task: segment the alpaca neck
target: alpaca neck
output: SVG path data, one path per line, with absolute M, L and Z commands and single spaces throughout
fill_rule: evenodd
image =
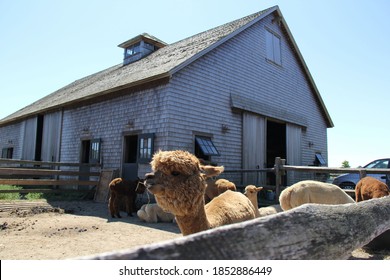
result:
M 176 220 L 177 223 L 183 235 L 183 236 L 199 232 L 210 229 L 210 224 L 207 218 L 204 206 L 200 207 L 199 206 L 199 210 L 190 214 L 182 216 L 175 216 Z
M 256 210 L 257 208 L 258 210 L 258 202 L 257 197 L 251 197 L 249 198 Z

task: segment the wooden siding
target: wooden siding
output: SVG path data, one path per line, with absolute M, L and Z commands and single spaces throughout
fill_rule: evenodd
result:
M 170 130 L 171 134 L 175 133 L 172 148 L 181 147 L 191 150 L 191 130 L 201 131 L 213 135 L 213 140 L 222 155 L 212 159 L 217 162 L 223 164 L 228 168 L 242 168 L 242 116 L 231 109 L 230 98 L 232 94 L 237 95 L 272 108 L 278 108 L 280 117 L 272 116 L 277 119 L 286 120 L 286 116 L 294 116 L 298 120 L 304 120 L 306 127 L 302 132 L 301 145 L 301 165 L 309 165 L 313 164 L 315 152 L 321 152 L 327 161 L 327 125 L 322 113 L 303 71 L 283 32 L 278 25 L 271 22 L 271 16 L 247 29 L 174 75 L 171 81 L 169 94 Z M 281 66 L 271 63 L 265 59 L 265 28 L 272 30 L 281 36 L 282 62 Z M 225 134 L 221 132 L 221 124 L 229 125 L 230 130 Z M 315 143 L 313 147 L 309 147 L 308 141 Z
M 163 147 L 166 143 L 165 139 L 167 122 L 165 90 L 166 86 L 163 85 L 152 89 L 148 89 L 116 98 L 70 110 L 64 111 L 63 120 L 63 127 L 61 149 L 61 161 L 70 162 L 75 162 L 79 161 L 79 155 L 81 139 L 90 139 L 101 138 L 101 158 L 104 168 L 112 168 L 121 169 L 122 157 L 122 143 L 124 133 L 156 133 L 155 144 L 155 149 Z M 150 171 L 149 164 L 139 164 L 139 176 L 143 177 L 145 173 Z
M 23 135 L 24 127 L 24 122 L 20 122 L 18 123 L 13 124 L 6 126 L 0 127 L 0 149 L 7 148 L 13 148 L 13 158 L 21 158 L 22 152 L 23 138 L 20 136 Z

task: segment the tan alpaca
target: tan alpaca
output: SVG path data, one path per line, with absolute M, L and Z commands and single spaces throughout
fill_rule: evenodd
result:
M 228 190 L 236 191 L 236 185 L 232 182 L 226 179 L 220 179 L 216 180 L 211 178 L 207 178 L 206 180 L 205 201 L 207 203 L 217 196 Z
M 258 205 L 257 193 L 263 189 L 263 187 L 257 187 L 253 185 L 248 185 L 245 189 L 244 193 L 249 199 L 257 209 Z M 272 205 L 265 207 L 258 208 L 258 214 L 257 212 L 258 217 L 262 217 L 277 213 L 283 211 L 278 203 L 277 205 Z
M 177 150 L 179 151 L 160 151 L 154 154 L 151 164 L 153 172 L 146 174 L 146 179 L 145 183 L 149 192 L 153 193 L 157 203 L 162 209 L 175 215 L 176 221 L 183 235 L 187 235 L 217 227 L 222 225 L 235 223 L 255 218 L 255 209 L 249 199 L 241 193 L 228 190 L 217 197 L 205 206 L 204 197 L 206 185 L 205 180 L 208 177 L 217 176 L 223 171 L 223 167 L 206 166 L 202 166 L 197 158 L 189 152 Z
M 297 207 L 303 204 L 309 203 L 326 204 L 338 204 L 355 203 L 355 201 L 347 194 L 342 189 L 335 185 L 327 183 L 317 181 L 309 180 L 305 180 L 292 185 L 283 190 L 280 195 L 279 200 L 281 206 L 284 211 Z

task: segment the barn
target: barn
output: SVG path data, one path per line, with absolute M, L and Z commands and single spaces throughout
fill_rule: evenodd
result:
M 119 64 L 80 79 L 48 95 L 28 106 L 0 120 L 0 146 L 3 158 L 48 161 L 91 163 L 98 162 L 105 168 L 117 168 L 123 178 L 144 177 L 145 173 L 150 171 L 149 163 L 155 150 L 185 149 L 210 162 L 225 166 L 225 169 L 253 169 L 273 166 L 275 157 L 284 157 L 289 165 L 327 165 L 327 129 L 333 127 L 333 122 L 278 5 L 267 9 L 170 44 L 145 32 L 118 45 L 124 51 L 124 59 Z M 242 180 L 258 184 L 273 184 L 267 176 L 245 176 Z

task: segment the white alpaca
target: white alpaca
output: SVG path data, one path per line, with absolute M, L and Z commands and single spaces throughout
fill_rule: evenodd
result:
M 164 211 L 155 203 L 151 204 L 144 204 L 137 212 L 137 216 L 142 220 L 146 222 L 152 223 L 163 222 L 174 222 L 174 215 L 170 213 Z
M 355 201 L 339 187 L 335 185 L 327 183 L 317 181 L 309 180 L 305 180 L 292 185 L 283 190 L 280 195 L 279 200 L 281 207 L 284 211 L 294 208 L 306 203 L 329 204 L 338 204 L 355 203 Z

